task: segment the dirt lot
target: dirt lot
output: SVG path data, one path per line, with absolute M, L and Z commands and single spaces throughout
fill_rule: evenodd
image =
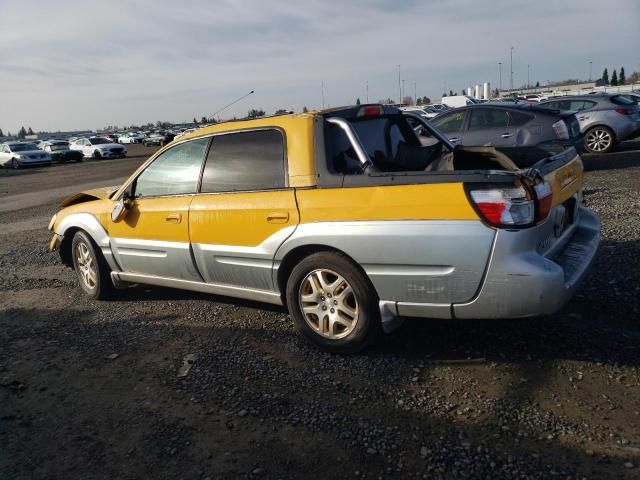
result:
M 620 152 L 602 157 L 587 157 L 586 202 L 603 217 L 603 243 L 595 266 L 576 298 L 557 315 L 542 319 L 499 321 L 411 321 L 376 347 L 358 356 L 338 357 L 316 351 L 295 335 L 286 311 L 228 299 L 157 288 L 137 287 L 121 291 L 116 300 L 97 303 L 82 296 L 73 272 L 62 267 L 56 255 L 45 252 L 49 237 L 45 227 L 61 198 L 87 187 L 119 184 L 153 149 L 131 147 L 132 159 L 95 161 L 15 172 L 0 171 L 0 479 L 227 478 L 343 478 L 640 479 L 640 141 L 624 143 Z M 192 367 L 185 377 L 176 376 L 183 365 Z

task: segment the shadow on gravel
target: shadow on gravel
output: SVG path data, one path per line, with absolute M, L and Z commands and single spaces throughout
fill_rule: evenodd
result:
M 586 171 L 622 169 L 632 167 L 636 167 L 640 166 L 640 139 L 635 139 L 630 141 L 622 142 L 613 153 L 605 154 L 583 154 L 582 159 Z
M 297 478 L 322 479 L 352 477 L 354 471 L 365 472 L 364 478 L 408 478 L 419 471 L 431 474 L 428 478 L 518 479 L 582 478 L 574 472 L 593 478 L 632 478 L 634 472 L 624 469 L 620 460 L 591 455 L 556 436 L 559 428 L 532 399 L 552 375 L 553 363 L 525 362 L 527 353 L 519 349 L 533 342 L 520 322 L 497 326 L 479 325 L 471 332 L 454 324 L 442 325 L 446 333 L 412 325 L 376 355 L 338 357 L 314 351 L 286 335 L 269 340 L 261 328 L 194 328 L 176 324 L 173 317 L 159 314 L 93 324 L 92 311 L 12 309 L 0 316 L 0 406 L 0 436 L 4 455 L 0 455 L 0 471 L 4 478 L 205 478 Z M 414 363 L 405 359 L 429 347 L 431 359 L 460 359 L 459 369 L 484 349 L 493 358 L 516 363 L 514 371 L 493 374 L 503 376 L 504 394 L 486 408 L 483 416 L 469 420 L 454 411 L 463 407 L 445 391 L 432 391 L 428 384 L 429 375 L 443 375 L 442 365 L 426 363 L 417 380 L 409 382 L 406 375 Z M 555 343 L 547 348 L 528 347 L 535 354 L 549 355 L 571 342 L 555 333 L 575 334 L 573 326 L 569 325 L 540 341 Z M 191 372 L 182 379 L 175 376 L 185 352 L 199 353 Z M 449 388 L 463 394 L 465 386 L 452 381 Z M 300 360 L 293 363 L 283 361 L 278 353 Z M 551 323 L 538 325 L 540 330 L 551 328 Z M 527 377 L 527 383 L 517 383 L 518 377 Z M 265 356 L 265 346 L 275 351 Z M 442 407 L 429 403 L 436 398 Z

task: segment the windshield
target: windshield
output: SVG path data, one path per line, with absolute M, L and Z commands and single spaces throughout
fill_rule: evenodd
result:
M 12 152 L 28 151 L 33 150 L 39 150 L 39 149 L 35 144 L 29 143 L 21 143 L 19 144 L 13 144 L 9 145 L 10 148 Z
M 111 141 L 107 139 L 103 138 L 95 137 L 97 138 L 93 138 L 89 139 L 89 140 L 92 145 L 105 144 L 111 143 Z

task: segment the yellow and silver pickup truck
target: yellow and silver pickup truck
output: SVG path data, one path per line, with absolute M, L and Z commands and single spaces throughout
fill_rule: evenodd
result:
M 512 318 L 554 313 L 569 300 L 594 259 L 600 240 L 599 218 L 582 204 L 583 165 L 574 148 L 543 158 L 532 167 L 522 170 L 510 159 L 491 147 L 454 147 L 440 131 L 416 115 L 387 106 L 366 105 L 218 124 L 192 132 L 158 151 L 120 187 L 83 192 L 66 200 L 49 225 L 54 234 L 49 249 L 59 251 L 63 262 L 76 270 L 82 290 L 96 299 L 106 298 L 115 288 L 133 284 L 158 285 L 286 305 L 298 330 L 320 347 L 335 352 L 353 352 L 365 347 L 380 331 L 392 329 L 402 317 L 453 318 Z

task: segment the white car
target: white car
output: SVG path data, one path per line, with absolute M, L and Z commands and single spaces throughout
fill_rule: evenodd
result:
M 124 134 L 118 138 L 118 142 L 122 144 L 127 144 L 142 143 L 142 142 L 145 137 L 145 135 L 138 132 L 137 133 L 133 132 L 129 132 Z
M 16 141 L 14 142 L 7 142 L 0 145 L 0 165 L 6 167 L 19 168 L 30 165 L 36 165 L 51 164 L 52 160 L 50 154 L 40 149 L 33 143 Z
M 527 102 L 532 103 L 538 103 L 542 101 L 547 100 L 547 97 L 541 94 L 528 94 L 524 97 Z
M 184 129 L 186 130 L 182 131 L 175 135 L 174 140 L 179 138 L 189 133 L 191 133 L 197 130 L 197 128 L 190 128 L 188 129 Z
M 429 119 L 433 118 L 438 115 L 439 112 L 435 109 L 431 107 L 427 106 L 411 106 L 407 107 L 400 107 L 401 110 L 414 113 L 423 117 Z
M 103 137 L 90 137 L 88 138 L 79 138 L 72 142 L 70 142 L 70 149 L 81 151 L 84 157 L 91 157 L 96 159 L 107 158 L 122 158 L 127 156 L 127 150 L 121 143 L 113 143 L 109 140 Z

